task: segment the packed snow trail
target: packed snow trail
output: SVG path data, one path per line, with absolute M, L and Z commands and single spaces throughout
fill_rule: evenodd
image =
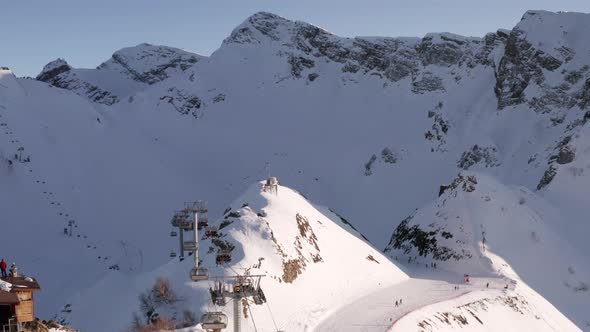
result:
M 471 280 L 471 284 L 453 284 L 445 281 L 422 279 L 411 279 L 383 289 L 368 295 L 331 313 L 327 318 L 315 327 L 313 331 L 353 331 L 358 332 L 385 331 L 392 326 L 395 322 L 409 313 L 426 306 L 456 298 L 476 290 L 487 290 L 486 285 L 489 281 L 489 289 L 503 289 L 505 282 L 498 278 L 477 278 Z M 402 304 L 395 307 L 395 302 L 402 299 Z

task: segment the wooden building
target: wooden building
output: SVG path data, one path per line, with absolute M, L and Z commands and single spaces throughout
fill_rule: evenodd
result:
M 36 280 L 32 278 L 19 275 L 14 276 L 2 279 L 2 280 L 11 284 L 11 288 L 10 292 L 0 290 L 0 328 L 10 322 L 15 323 L 21 323 L 35 321 L 34 292 L 40 290 L 40 286 Z

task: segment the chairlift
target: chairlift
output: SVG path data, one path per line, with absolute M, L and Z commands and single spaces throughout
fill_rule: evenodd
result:
M 189 219 L 187 214 L 183 212 L 177 212 L 173 217 L 171 221 L 172 226 L 174 227 L 178 227 L 184 230 L 189 231 L 193 229 L 194 229 L 194 222 Z
M 267 302 L 266 297 L 262 289 L 263 288 L 258 287 L 257 291 L 256 289 L 256 293 L 253 297 L 253 299 L 256 305 L 261 305 L 266 302 Z
M 231 252 L 227 250 L 222 250 L 216 254 L 216 264 L 219 265 L 231 262 L 232 258 L 231 256 Z
M 171 231 L 170 234 L 171 237 L 176 237 L 178 235 L 176 231 Z
M 227 327 L 228 319 L 226 315 L 222 312 L 207 312 L 201 316 L 201 327 L 206 330 L 215 330 L 224 329 Z
M 215 289 L 211 288 L 209 290 L 211 299 L 214 305 L 221 306 L 225 306 L 227 303 L 226 299 L 223 293 L 223 290 L 221 284 L 217 284 Z
M 185 231 L 190 231 L 194 229 L 194 222 L 186 219 L 179 221 L 179 227 Z
M 172 251 L 171 251 L 169 255 L 171 259 L 172 258 L 175 258 L 177 256 L 176 252 Z
M 196 281 L 207 280 L 208 278 L 208 269 L 204 267 L 197 267 L 199 268 L 195 268 L 191 269 L 191 274 L 190 272 L 191 280 Z
M 218 230 L 217 227 L 213 226 L 208 226 L 207 228 L 206 226 L 205 235 L 209 238 L 218 238 L 219 236 Z
M 197 243 L 194 241 L 184 241 L 183 244 L 183 250 L 186 251 L 196 251 L 197 249 Z
M 199 218 L 197 226 L 198 228 L 198 230 L 203 230 L 201 229 L 205 228 L 209 226 L 208 220 L 204 218 Z

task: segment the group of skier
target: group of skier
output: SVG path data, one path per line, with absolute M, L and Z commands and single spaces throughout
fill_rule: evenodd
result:
M 402 305 L 402 299 L 397 300 L 395 302 L 395 306 L 397 307 Z

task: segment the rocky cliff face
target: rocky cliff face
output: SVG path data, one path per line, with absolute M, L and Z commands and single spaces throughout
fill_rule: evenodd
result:
M 111 70 L 122 74 L 131 78 L 136 81 L 147 84 L 154 84 L 186 70 L 198 62 L 203 57 L 198 55 L 175 48 L 163 46 L 159 46 L 147 44 L 141 44 L 135 47 L 124 48 L 114 53 L 110 59 L 96 68 L 99 70 Z
M 112 105 L 118 102 L 123 98 L 136 92 L 148 86 L 167 79 L 170 77 L 179 75 L 198 62 L 202 57 L 176 48 L 146 44 L 141 44 L 134 47 L 125 48 L 115 52 L 109 60 L 101 64 L 94 70 L 81 70 L 72 68 L 64 59 L 58 59 L 47 64 L 35 79 L 49 83 L 57 87 L 70 90 L 96 103 L 108 105 Z

